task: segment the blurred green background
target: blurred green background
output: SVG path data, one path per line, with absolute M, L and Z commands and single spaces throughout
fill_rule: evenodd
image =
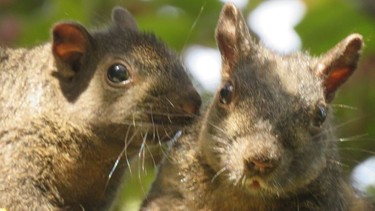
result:
M 92 29 L 99 28 L 109 22 L 111 10 L 116 4 L 127 8 L 136 18 L 140 29 L 153 32 L 179 53 L 183 55 L 185 49 L 192 45 L 199 45 L 216 48 L 214 37 L 214 30 L 223 2 L 218 0 L 26 0 L 0 0 L 0 45 L 5 45 L 13 47 L 30 47 L 48 41 L 50 37 L 50 30 L 55 22 L 63 20 L 75 20 Z M 375 36 L 375 0 L 304 0 L 306 12 L 301 22 L 297 25 L 296 29 L 302 41 L 302 48 L 316 55 L 326 51 L 349 34 L 356 32 L 363 35 L 366 44 L 358 70 L 348 82 L 342 87 L 335 100 L 333 106 L 336 118 L 338 135 L 343 140 L 339 146 L 345 171 L 349 178 L 353 168 L 365 160 L 375 155 L 375 82 Z M 138 161 L 134 159 L 131 176 L 128 171 L 127 180 L 119 197 L 119 201 L 113 210 L 136 210 L 142 198 L 147 191 L 154 175 L 155 166 L 151 163 L 144 170 Z M 259 0 L 251 0 L 246 2 L 243 11 L 246 16 L 265 1 Z M 368 194 L 375 198 L 375 187 L 368 187 Z

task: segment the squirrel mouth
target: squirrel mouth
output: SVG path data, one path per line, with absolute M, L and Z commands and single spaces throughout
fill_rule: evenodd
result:
M 153 114 L 149 114 L 149 123 L 152 123 L 152 126 L 153 132 L 157 134 L 158 135 L 147 136 L 151 139 L 148 141 L 154 140 L 155 142 L 155 140 L 159 142 L 169 142 L 169 141 L 174 139 L 176 133 L 184 127 L 189 125 L 192 124 L 192 123 L 194 119 L 194 115 L 178 114 L 159 114 L 151 113 Z
M 192 123 L 193 119 L 194 119 L 194 115 L 182 114 L 150 114 L 149 117 L 152 123 L 157 125 L 174 126 L 184 126 Z
M 259 189 L 261 187 L 259 181 L 255 180 L 254 179 L 251 183 L 250 181 L 250 187 L 254 189 Z
M 257 179 L 248 179 L 246 183 L 246 186 L 249 191 L 253 193 L 256 193 L 262 191 L 264 185 L 263 182 Z

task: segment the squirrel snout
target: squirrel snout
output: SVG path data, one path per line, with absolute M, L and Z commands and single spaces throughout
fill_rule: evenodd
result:
M 271 172 L 276 168 L 278 164 L 278 160 L 276 159 L 260 157 L 254 157 L 244 160 L 245 170 L 246 171 L 252 174 L 267 174 Z
M 199 111 L 202 103 L 200 95 L 199 95 L 195 89 L 190 89 L 192 90 L 188 90 L 187 94 L 185 95 L 183 99 L 180 100 L 179 106 L 182 110 L 188 114 L 199 114 Z
M 185 112 L 189 114 L 199 114 L 200 106 L 201 103 L 197 101 L 195 102 L 185 102 L 182 104 L 181 105 L 181 109 Z

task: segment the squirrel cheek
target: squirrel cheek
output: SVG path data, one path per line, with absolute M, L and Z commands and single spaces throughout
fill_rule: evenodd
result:
M 209 135 L 210 131 L 209 133 L 210 128 L 204 127 L 200 137 L 199 138 L 199 143 L 203 156 L 207 162 L 210 167 L 215 170 L 219 170 L 223 167 L 220 167 L 220 161 L 219 163 L 220 158 L 217 156 L 222 156 L 222 154 L 220 153 L 216 153 L 215 149 L 216 144 L 214 144 L 218 142 L 218 140 L 216 140 L 211 136 Z

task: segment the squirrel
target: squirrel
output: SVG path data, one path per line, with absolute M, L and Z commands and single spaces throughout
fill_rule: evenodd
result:
M 182 126 L 190 124 L 199 113 L 201 100 L 178 56 L 152 33 L 140 32 L 134 18 L 126 9 L 115 7 L 112 11 L 112 24 L 104 29 L 89 32 L 84 26 L 75 22 L 59 22 L 52 29 L 52 42 L 29 49 L 21 49 L 0 48 L 0 208 L 8 210 L 98 210 L 107 208 L 113 200 L 121 178 L 125 171 L 126 161 L 147 145 L 158 146 L 160 142 L 169 141 Z M 118 166 L 112 175 L 114 166 Z
M 241 13 L 233 4 L 229 3 L 222 8 L 216 29 L 215 36 L 222 60 L 222 80 L 219 88 L 203 117 L 190 127 L 174 142 L 158 168 L 157 176 L 141 206 L 141 210 L 255 210 L 260 211 L 285 210 L 359 210 L 363 208 L 362 200 L 357 197 L 343 176 L 338 153 L 337 141 L 332 123 L 332 113 L 329 105 L 332 101 L 338 88 L 350 77 L 356 68 L 363 44 L 362 36 L 358 34 L 351 34 L 326 53 L 319 57 L 312 56 L 305 52 L 297 52 L 290 55 L 279 55 L 266 48 L 252 37 Z

